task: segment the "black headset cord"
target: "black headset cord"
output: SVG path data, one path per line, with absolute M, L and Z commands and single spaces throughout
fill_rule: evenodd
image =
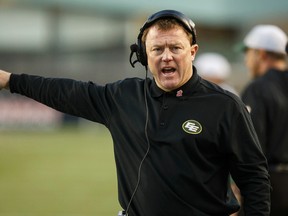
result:
M 138 170 L 138 174 L 137 181 L 136 185 L 129 202 L 126 209 L 126 216 L 129 216 L 129 210 L 134 197 L 137 191 L 140 184 L 142 166 L 149 153 L 150 149 L 150 143 L 148 135 L 148 128 L 149 116 L 149 112 L 147 99 L 148 83 L 147 85 L 148 74 L 148 70 L 147 66 L 145 66 L 146 72 L 144 86 L 144 96 L 146 113 L 145 128 L 144 127 L 146 141 L 147 143 L 147 150 L 140 163 Z

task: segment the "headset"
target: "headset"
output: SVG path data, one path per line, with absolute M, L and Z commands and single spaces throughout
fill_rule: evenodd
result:
M 132 44 L 130 47 L 131 52 L 130 57 L 130 63 L 133 68 L 134 68 L 136 63 L 139 62 L 144 66 L 147 68 L 148 63 L 147 61 L 147 57 L 145 45 L 142 41 L 142 37 L 145 30 L 151 26 L 158 20 L 167 18 L 174 19 L 185 28 L 188 32 L 192 34 L 192 45 L 196 44 L 196 31 L 194 22 L 189 18 L 182 13 L 178 11 L 174 10 L 164 10 L 157 12 L 148 17 L 147 21 L 144 24 L 140 29 L 140 31 L 137 38 L 137 44 Z M 132 57 L 135 52 L 136 54 L 136 59 L 133 63 L 132 61 Z

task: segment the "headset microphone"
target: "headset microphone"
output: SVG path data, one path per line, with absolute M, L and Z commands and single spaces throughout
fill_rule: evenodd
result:
M 136 63 L 139 62 L 138 54 L 139 50 L 139 48 L 137 44 L 132 44 L 130 47 L 130 52 L 131 50 L 130 57 L 130 63 L 133 68 L 134 68 Z M 136 60 L 132 62 L 132 58 L 134 53 L 136 54 Z

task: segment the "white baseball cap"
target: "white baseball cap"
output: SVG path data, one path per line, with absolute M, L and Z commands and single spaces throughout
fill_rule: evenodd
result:
M 248 33 L 244 39 L 244 45 L 246 48 L 261 49 L 277 53 L 287 54 L 286 51 L 287 47 L 286 49 L 287 41 L 288 41 L 286 33 L 281 29 L 277 26 L 273 25 L 257 25 Z
M 215 78 L 223 80 L 227 79 L 231 72 L 231 68 L 230 64 L 226 58 L 220 54 L 218 53 L 211 52 L 207 52 L 207 53 L 200 54 L 200 55 L 196 57 L 194 64 L 195 65 L 200 76 L 202 76 L 208 78 Z

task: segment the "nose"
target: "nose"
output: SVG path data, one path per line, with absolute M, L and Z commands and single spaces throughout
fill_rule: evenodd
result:
M 173 58 L 171 51 L 167 48 L 166 48 L 163 53 L 162 60 L 165 62 L 171 61 Z

